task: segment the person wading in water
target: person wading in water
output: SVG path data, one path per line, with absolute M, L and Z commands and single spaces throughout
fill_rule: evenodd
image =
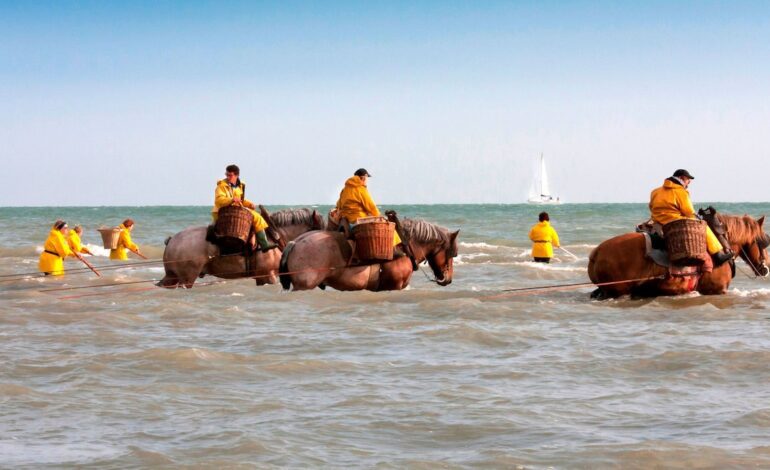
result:
M 553 255 L 553 247 L 559 248 L 560 244 L 558 234 L 550 224 L 549 214 L 546 212 L 539 213 L 539 222 L 532 227 L 529 233 L 529 239 L 533 242 L 532 251 L 532 255 L 535 262 L 549 263 Z
M 679 169 L 674 172 L 672 176 L 666 179 L 661 187 L 657 188 L 651 192 L 649 205 L 652 220 L 664 226 L 676 220 L 685 219 L 696 219 L 695 211 L 691 202 L 689 193 L 687 189 L 690 183 L 694 178 L 687 170 Z M 707 224 L 706 229 L 706 237 L 707 249 L 714 261 L 714 265 L 718 266 L 734 257 L 730 248 L 725 249 L 711 229 Z
M 148 259 L 140 251 L 138 246 L 133 242 L 130 233 L 133 229 L 135 225 L 133 220 L 129 218 L 125 220 L 122 224 L 118 226 L 120 233 L 117 248 L 110 251 L 110 260 L 128 260 L 127 251 L 131 251 L 141 258 L 144 259 Z

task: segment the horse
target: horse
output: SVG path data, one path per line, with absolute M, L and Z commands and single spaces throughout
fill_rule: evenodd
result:
M 667 268 L 660 266 L 645 256 L 645 242 L 644 235 L 640 233 L 626 233 L 602 242 L 589 254 L 588 273 L 591 282 L 600 286 L 590 295 L 596 299 L 614 298 L 625 295 L 637 297 L 652 297 L 660 295 L 679 295 L 695 290 L 703 295 L 725 294 L 735 273 L 734 261 L 726 262 L 709 272 L 680 276 L 669 275 Z M 767 248 L 770 243 L 770 238 L 763 230 L 764 216 L 756 220 L 749 216 L 734 216 L 718 214 L 717 216 L 727 228 L 727 237 L 731 250 L 749 265 L 757 277 L 764 277 L 770 274 L 770 270 L 767 265 Z
M 289 243 L 283 253 L 280 265 L 280 280 L 284 289 L 307 290 L 329 286 L 341 291 L 358 290 L 383 291 L 404 289 L 409 284 L 413 271 L 412 261 L 407 255 L 382 263 L 367 265 L 350 265 L 352 249 L 342 233 L 334 231 L 315 231 L 306 233 Z M 415 258 L 416 263 L 427 261 L 435 277 L 435 282 L 441 286 L 448 286 L 453 280 L 453 260 L 457 255 L 457 238 L 460 231 L 451 232 L 447 229 L 420 219 L 403 219 L 402 227 Z
M 263 217 L 270 221 L 269 235 L 278 242 L 278 248 L 263 252 L 256 250 L 249 257 L 239 254 L 221 255 L 218 247 L 206 240 L 208 227 L 204 226 L 190 227 L 167 239 L 163 257 L 165 274 L 158 286 L 169 288 L 182 287 L 191 288 L 196 279 L 207 274 L 226 279 L 254 277 L 257 285 L 274 284 L 277 280 L 276 276 L 281 256 L 281 250 L 287 243 L 309 230 L 321 230 L 325 228 L 325 221 L 316 211 L 307 208 L 281 210 L 270 215 L 262 208 Z

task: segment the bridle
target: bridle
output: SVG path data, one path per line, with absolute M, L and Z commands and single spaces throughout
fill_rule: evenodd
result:
M 770 235 L 764 233 L 755 239 L 755 243 L 759 251 L 759 266 L 756 266 L 751 260 L 746 250 L 746 245 L 741 245 L 741 251 L 743 258 L 752 269 L 756 277 L 764 277 L 770 274 L 770 268 L 768 268 L 767 263 L 766 249 L 770 246 Z
M 426 256 L 426 260 L 434 273 L 434 279 L 430 279 L 424 271 L 423 272 L 428 280 L 432 282 L 439 283 L 444 282 L 447 278 L 452 267 L 452 259 L 457 256 L 457 250 L 450 241 L 450 246 L 447 248 L 437 250 Z M 445 253 L 445 261 L 443 266 L 438 266 L 434 263 L 436 255 L 443 249 Z

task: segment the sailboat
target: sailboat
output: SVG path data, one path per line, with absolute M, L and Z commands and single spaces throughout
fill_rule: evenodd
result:
M 551 194 L 548 181 L 545 162 L 543 154 L 541 153 L 537 172 L 530 188 L 528 203 L 533 204 L 561 204 L 559 197 L 555 197 Z

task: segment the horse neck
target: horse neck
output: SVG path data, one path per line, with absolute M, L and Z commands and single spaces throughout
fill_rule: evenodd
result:
M 435 253 L 442 243 L 439 241 L 416 241 L 412 240 L 410 244 L 417 263 L 421 263 L 427 259 L 429 255 Z
M 283 226 L 279 226 L 277 227 L 281 232 L 283 236 L 287 242 L 291 241 L 296 238 L 300 235 L 311 230 L 313 228 L 308 225 L 303 223 L 304 224 L 294 224 Z

